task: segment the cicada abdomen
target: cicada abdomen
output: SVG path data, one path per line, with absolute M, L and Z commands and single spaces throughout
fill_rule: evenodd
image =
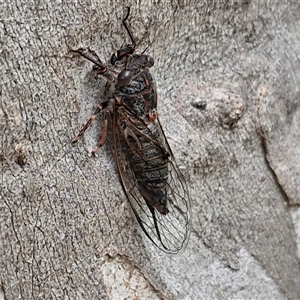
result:
M 111 58 L 111 69 L 101 62 L 94 52 L 81 49 L 73 51 L 87 58 L 95 64 L 94 69 L 95 74 L 107 80 L 113 90 L 112 99 L 99 104 L 95 112 L 74 140 L 75 143 L 81 138 L 99 112 L 105 112 L 105 117 L 102 135 L 94 152 L 98 151 L 105 141 L 109 127 L 111 127 L 113 139 L 113 148 L 117 170 L 121 184 L 139 224 L 150 240 L 163 251 L 169 253 L 177 253 L 183 248 L 187 241 L 189 233 L 190 209 L 190 201 L 186 183 L 177 165 L 162 128 L 157 115 L 157 97 L 155 84 L 149 70 L 154 64 L 153 58 L 144 54 L 134 54 L 136 46 L 135 41 L 126 21 L 129 15 L 129 7 L 123 23 L 132 43 L 126 45 L 113 54 Z

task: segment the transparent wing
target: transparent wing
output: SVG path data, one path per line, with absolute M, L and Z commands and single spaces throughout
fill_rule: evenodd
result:
M 149 142 L 152 142 L 152 147 L 164 147 L 165 151 L 169 154 L 167 165 L 168 175 L 163 177 L 166 184 L 167 205 L 168 213 L 164 214 L 160 213 L 157 209 L 150 205 L 143 197 L 135 174 L 130 164 L 130 149 L 123 132 L 117 127 L 116 122 L 117 116 L 115 111 L 113 119 L 113 146 L 117 169 L 122 186 L 138 222 L 144 232 L 148 237 L 158 248 L 167 253 L 177 253 L 184 248 L 187 242 L 189 234 L 190 210 L 190 201 L 187 186 L 185 180 L 178 167 L 159 122 L 160 138 L 160 142 L 154 141 L 151 137 L 151 132 L 149 132 Z M 145 125 L 144 132 L 148 132 Z

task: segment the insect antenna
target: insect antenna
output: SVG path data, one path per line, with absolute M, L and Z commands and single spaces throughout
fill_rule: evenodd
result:
M 154 39 L 142 52 L 141 55 L 145 53 L 155 41 Z
M 123 20 L 122 19 L 122 23 L 126 30 L 130 38 L 132 43 L 134 46 L 135 48 L 136 44 L 136 43 L 133 37 L 131 30 L 128 25 L 127 22 L 126 22 L 129 16 L 130 12 L 130 7 L 127 7 L 127 13 Z

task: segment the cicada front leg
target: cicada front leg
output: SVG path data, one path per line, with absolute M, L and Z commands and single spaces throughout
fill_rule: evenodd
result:
M 105 114 L 105 119 L 103 125 L 102 133 L 97 146 L 92 152 L 94 154 L 99 151 L 100 147 L 105 143 L 107 135 L 108 129 L 108 121 L 109 117 L 113 110 L 114 100 L 115 99 L 111 99 L 111 100 L 103 102 L 104 103 L 99 104 L 95 111 L 84 126 L 80 131 L 78 135 L 73 139 L 72 144 L 76 144 L 83 136 L 86 130 L 90 127 L 92 123 L 96 118 L 98 114 L 104 112 Z M 103 64 L 95 52 L 91 50 L 81 48 L 76 50 L 70 50 L 71 52 L 79 54 L 84 57 L 90 61 L 94 63 L 93 71 L 96 76 L 102 77 L 109 83 L 113 83 L 117 81 L 118 73 L 111 69 L 107 68 L 105 64 Z

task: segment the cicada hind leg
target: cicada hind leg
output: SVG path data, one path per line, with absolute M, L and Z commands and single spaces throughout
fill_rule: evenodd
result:
M 95 111 L 80 131 L 78 135 L 72 140 L 72 144 L 75 145 L 83 136 L 86 131 L 91 125 L 96 118 L 99 113 L 105 113 L 105 118 L 103 123 L 102 132 L 100 136 L 99 141 L 96 148 L 92 151 L 93 154 L 97 153 L 106 140 L 108 131 L 108 123 L 111 112 L 110 107 L 111 109 L 111 101 L 106 101 L 100 104 L 99 104 Z

